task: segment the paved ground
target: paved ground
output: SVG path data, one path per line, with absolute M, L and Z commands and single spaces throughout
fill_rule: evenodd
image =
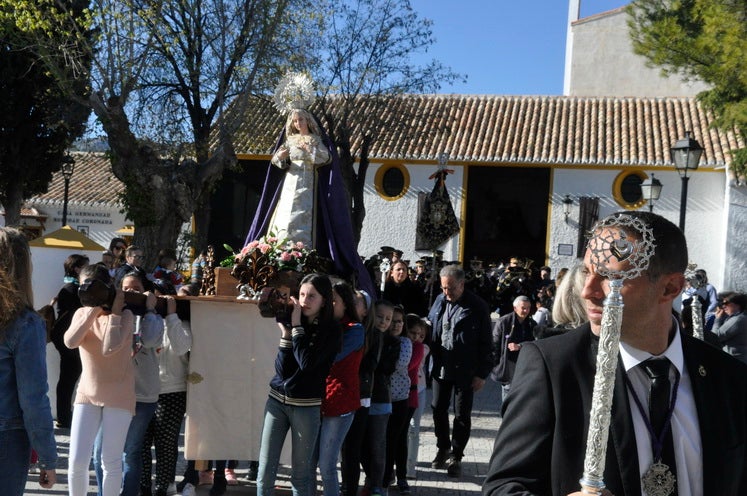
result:
M 422 496 L 444 495 L 455 496 L 474 496 L 480 493 L 482 482 L 485 476 L 495 434 L 500 424 L 497 407 L 500 388 L 493 382 L 488 380 L 484 389 L 475 397 L 473 414 L 472 435 L 463 460 L 463 475 L 459 480 L 447 477 L 444 470 L 434 470 L 429 466 L 437 451 L 430 412 L 427 407 L 421 425 L 421 440 L 416 481 L 410 481 L 413 495 Z M 68 493 L 67 480 L 67 460 L 69 441 L 68 430 L 57 431 L 58 451 L 61 458 L 58 473 L 58 482 L 52 490 L 43 490 L 38 485 L 36 476 L 31 474 L 24 494 L 28 495 L 51 494 L 64 495 Z M 255 494 L 255 485 L 246 480 L 247 465 L 244 461 L 237 469 L 240 485 L 229 487 L 226 494 L 230 496 Z M 279 494 L 290 494 L 289 467 L 283 467 L 278 478 L 278 485 L 281 489 Z M 196 493 L 200 496 L 208 496 L 210 486 L 201 486 Z M 176 474 L 181 474 L 184 469 L 184 460 L 180 457 Z M 93 478 L 89 494 L 96 494 L 95 480 Z M 389 488 L 390 496 L 397 496 L 398 492 L 395 488 Z M 321 494 L 321 484 L 319 484 L 319 494 Z

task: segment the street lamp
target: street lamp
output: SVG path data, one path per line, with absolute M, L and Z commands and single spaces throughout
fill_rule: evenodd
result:
M 68 204 L 69 184 L 74 171 L 74 159 L 70 155 L 66 155 L 63 159 L 61 170 L 64 180 L 64 196 L 63 203 L 62 224 L 63 228 L 67 223 Z
M 654 201 L 657 201 L 660 197 L 661 192 L 663 185 L 659 180 L 655 178 L 653 172 L 650 178 L 647 179 L 640 184 L 641 191 L 643 199 L 647 200 L 649 207 L 649 211 L 653 212 Z
M 563 207 L 563 211 L 566 224 L 567 222 L 571 212 L 571 208 L 573 204 L 573 201 L 569 194 L 565 194 L 563 201 L 562 199 Z
M 691 131 L 686 131 L 685 138 L 678 140 L 671 149 L 671 157 L 675 167 L 681 178 L 682 182 L 679 226 L 684 234 L 688 180 L 689 182 L 688 172 L 697 170 L 701 156 L 704 150 L 698 142 L 691 136 Z

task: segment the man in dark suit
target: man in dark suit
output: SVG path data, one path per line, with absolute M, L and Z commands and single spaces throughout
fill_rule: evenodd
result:
M 431 354 L 433 362 L 432 376 L 433 397 L 432 401 L 434 428 L 437 439 L 438 452 L 431 466 L 437 469 L 447 469 L 447 476 L 461 477 L 461 460 L 470 435 L 473 394 L 482 388 L 492 367 L 491 348 L 491 332 L 489 311 L 485 302 L 475 294 L 465 289 L 465 272 L 459 265 L 448 265 L 440 270 L 440 280 L 443 293 L 436 298 L 429 315 L 433 328 Z M 454 397 L 454 420 L 453 431 L 450 437 L 449 412 L 452 396 Z
M 655 436 L 662 440 L 671 431 L 671 470 L 676 478 L 673 491 L 659 494 L 700 495 L 747 495 L 747 367 L 726 354 L 696 339 L 683 335 L 671 314 L 671 304 L 684 287 L 684 272 L 688 259 L 684 235 L 671 222 L 649 212 L 626 212 L 618 215 L 629 215 L 642 220 L 654 235 L 655 251 L 648 268 L 641 276 L 625 281 L 622 292 L 624 302 L 619 359 L 614 388 L 604 479 L 607 490 L 616 496 L 645 494 L 642 479 L 666 453 L 666 448 L 657 448 L 649 432 L 655 431 L 648 408 L 646 363 L 670 360 L 667 364 L 673 399 L 668 414 L 671 419 Z M 590 323 L 563 335 L 525 344 L 520 354 L 511 392 L 503 406 L 503 422 L 499 430 L 483 491 L 484 495 L 522 494 L 565 495 L 579 490 L 583 467 L 604 298 L 609 291 L 609 281 L 597 273 L 588 249 L 584 262 L 587 275 L 582 293 Z M 610 268 L 624 269 L 625 263 L 613 259 Z M 627 234 L 639 240 L 642 235 L 625 228 Z

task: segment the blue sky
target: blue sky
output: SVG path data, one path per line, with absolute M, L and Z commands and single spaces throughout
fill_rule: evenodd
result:
M 427 53 L 421 56 L 426 60 L 436 59 L 459 73 L 468 75 L 467 83 L 443 87 L 440 93 L 527 95 L 562 95 L 568 4 L 566 0 L 411 0 L 412 7 L 421 16 L 434 21 L 433 30 L 436 42 Z M 581 0 L 581 18 L 627 5 L 629 0 Z

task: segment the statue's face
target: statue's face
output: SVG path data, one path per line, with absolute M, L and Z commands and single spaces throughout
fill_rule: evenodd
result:
M 294 113 L 292 121 L 295 128 L 302 134 L 308 134 L 309 130 L 307 120 L 305 116 L 299 113 Z

